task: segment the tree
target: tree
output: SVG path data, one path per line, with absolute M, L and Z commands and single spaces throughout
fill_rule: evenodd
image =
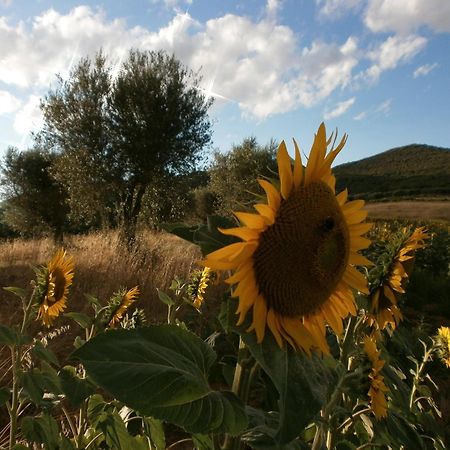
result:
M 218 213 L 228 215 L 233 211 L 247 209 L 249 205 L 254 203 L 255 198 L 255 194 L 261 192 L 256 178 L 267 177 L 273 177 L 277 170 L 276 155 L 276 144 L 273 140 L 264 146 L 259 145 L 254 137 L 250 137 L 244 139 L 240 145 L 234 145 L 230 152 L 223 154 L 215 152 L 212 164 L 209 169 L 210 180 L 207 189 L 218 197 Z
M 62 155 L 58 179 L 64 180 L 70 193 L 70 203 L 80 203 L 79 211 L 84 206 L 87 215 L 98 209 L 100 204 L 106 205 L 106 209 L 102 208 L 104 217 L 110 216 L 113 210 L 123 230 L 123 235 L 127 242 L 133 242 L 144 195 L 156 179 L 168 179 L 185 174 L 194 169 L 202 156 L 202 150 L 211 141 L 211 124 L 206 113 L 212 101 L 207 101 L 199 89 L 199 77 L 185 67 L 174 57 L 162 52 L 144 52 L 132 50 L 115 78 L 111 77 L 112 69 L 100 52 L 92 62 L 89 58 L 84 58 L 72 72 L 68 81 L 63 82 L 61 78 L 57 89 L 49 93 L 42 103 L 45 125 L 40 134 L 40 139 Z M 89 199 L 83 197 L 84 192 Z
M 54 235 L 54 240 L 60 242 L 67 222 L 68 207 L 66 202 L 67 194 L 63 187 L 55 181 L 51 174 L 53 164 L 57 156 L 36 148 L 21 152 L 11 146 L 7 151 L 1 167 L 2 178 L 1 183 L 5 196 L 4 222 L 12 228 L 22 234 L 38 234 L 50 232 Z

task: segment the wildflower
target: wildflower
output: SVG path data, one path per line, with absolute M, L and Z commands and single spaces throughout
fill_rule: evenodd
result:
M 375 416 L 378 419 L 386 417 L 387 413 L 387 403 L 385 393 L 388 389 L 384 382 L 384 378 L 381 374 L 381 371 L 384 365 L 384 361 L 380 359 L 380 350 L 377 350 L 376 345 L 376 341 L 374 337 L 366 336 L 364 340 L 364 349 L 372 365 L 371 373 L 369 374 L 370 386 L 368 394 L 370 398 L 370 405 Z
M 371 241 L 361 236 L 370 229 L 371 225 L 363 222 L 367 214 L 362 208 L 365 203 L 361 200 L 347 202 L 347 189 L 335 196 L 335 178 L 331 171 L 331 165 L 345 144 L 347 136 L 327 153 L 327 148 L 335 135 L 327 140 L 325 126 L 321 124 L 316 135 L 306 167 L 302 166 L 300 151 L 294 139 L 295 159 L 293 168 L 284 141 L 279 146 L 277 156 L 280 188 L 266 180 L 258 180 L 267 197 L 267 202 L 254 205 L 257 214 L 241 212 L 234 213 L 242 225 L 235 228 L 219 230 L 224 234 L 238 237 L 243 241 L 234 243 L 207 255 L 202 264 L 216 270 L 234 270 L 234 274 L 225 281 L 235 287 L 231 294 L 240 299 L 237 309 L 238 325 L 243 324 L 248 312 L 252 310 L 252 322 L 248 331 L 255 330 L 258 342 L 262 342 L 267 325 L 281 348 L 287 342 L 296 349 L 302 349 L 309 354 L 311 349 L 317 347 L 328 354 L 328 346 L 325 339 L 326 323 L 339 335 L 343 330 L 342 320 L 350 313 L 354 315 L 356 311 L 352 288 L 368 294 L 366 279 L 354 266 L 371 263 L 357 252 L 369 246 Z
M 111 301 L 109 315 L 110 319 L 108 323 L 108 328 L 115 328 L 119 324 L 125 313 L 131 304 L 136 301 L 136 297 L 140 294 L 138 286 L 135 287 L 127 291 L 124 289 L 114 296 Z
M 419 227 L 408 235 L 405 228 L 402 233 L 407 237 L 401 240 L 392 262 L 376 288 L 370 293 L 371 309 L 371 313 L 369 317 L 369 323 L 372 327 L 375 323 L 381 329 L 386 328 L 389 324 L 394 330 L 402 319 L 402 315 L 400 309 L 397 304 L 398 297 L 405 292 L 404 288 L 408 278 L 412 270 L 415 251 L 420 248 L 424 247 L 424 241 L 428 236 L 425 231 L 424 227 Z
M 42 270 L 38 276 L 38 290 L 42 293 L 38 295 L 38 309 L 37 320 L 41 320 L 43 325 L 50 327 L 55 319 L 63 312 L 66 307 L 68 291 L 73 279 L 74 274 L 73 272 L 74 266 L 72 257 L 66 257 L 66 253 L 62 248 L 56 254 L 50 262 Z
M 442 326 L 438 329 L 438 333 L 436 337 L 438 352 L 439 356 L 446 366 L 450 368 L 450 328 Z

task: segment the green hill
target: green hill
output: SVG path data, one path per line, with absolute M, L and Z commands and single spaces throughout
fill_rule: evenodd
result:
M 343 164 L 333 168 L 337 178 L 337 191 L 341 190 L 347 187 L 354 198 L 362 197 L 368 200 L 375 199 L 394 198 L 450 196 L 450 149 L 418 144 L 413 144 L 406 146 L 395 148 L 359 161 Z

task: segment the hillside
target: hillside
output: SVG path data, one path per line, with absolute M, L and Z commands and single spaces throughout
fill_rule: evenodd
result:
M 450 149 L 418 144 L 413 144 L 392 149 L 371 157 L 337 166 L 334 170 L 337 177 L 337 190 L 347 187 L 354 197 L 363 197 L 367 199 L 398 198 L 425 196 L 450 196 Z

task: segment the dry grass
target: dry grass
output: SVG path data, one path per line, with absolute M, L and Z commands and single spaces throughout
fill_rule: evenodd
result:
M 399 218 L 426 220 L 441 220 L 450 221 L 450 201 L 396 201 L 398 202 L 368 203 L 366 207 L 369 213 L 369 217 L 386 219 Z
M 75 279 L 70 291 L 68 311 L 89 312 L 89 307 L 85 299 L 85 294 L 93 295 L 105 304 L 113 292 L 123 286 L 130 288 L 139 284 L 141 294 L 138 305 L 145 310 L 149 319 L 162 317 L 164 306 L 158 301 L 156 288 L 166 289 L 175 275 L 185 277 L 195 265 L 200 256 L 198 248 L 174 236 L 163 232 L 159 233 L 146 232 L 139 236 L 135 252 L 129 253 L 119 242 L 115 232 L 68 237 L 65 246 L 68 254 L 73 255 L 75 263 Z M 33 266 L 45 264 L 57 250 L 50 239 L 36 239 L 32 240 L 16 240 L 0 243 L 0 286 L 30 287 L 30 282 L 34 277 Z M 16 323 L 21 313 L 12 294 L 2 290 L 0 294 L 0 323 Z

